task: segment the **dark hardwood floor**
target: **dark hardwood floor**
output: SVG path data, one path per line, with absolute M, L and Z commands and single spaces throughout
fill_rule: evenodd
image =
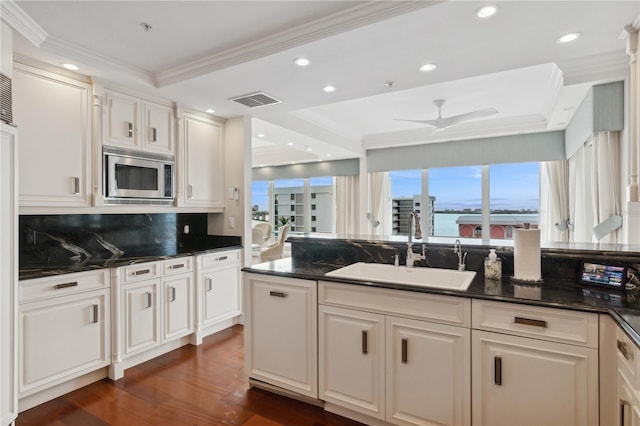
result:
M 107 379 L 94 383 L 19 414 L 16 426 L 42 425 L 91 426 L 114 425 L 170 425 L 174 426 L 235 425 L 259 426 L 294 425 L 325 425 L 348 426 L 361 424 L 324 411 L 320 408 L 254 388 L 249 390 L 243 376 L 243 326 L 234 327 L 204 338 L 204 343 L 197 347 L 188 345 L 125 371 L 125 377 L 115 382 Z

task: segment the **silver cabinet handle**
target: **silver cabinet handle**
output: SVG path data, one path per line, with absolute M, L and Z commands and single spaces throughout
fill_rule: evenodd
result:
M 402 340 L 401 338 L 401 361 L 404 365 L 408 363 L 408 340 L 407 338 L 403 338 Z
M 270 290 L 269 295 L 275 297 L 285 298 L 287 297 L 287 293 L 275 291 L 271 291 Z
M 151 142 L 156 142 L 157 140 L 157 132 L 155 127 L 154 126 L 151 130 L 152 135 Z
M 547 321 L 531 319 L 522 317 L 515 317 L 514 319 L 514 323 L 544 328 L 548 328 Z
M 147 301 L 146 308 L 150 308 L 152 305 L 152 293 L 150 292 L 146 292 L 145 294 Z
M 624 357 L 624 358 L 628 360 L 633 359 L 633 353 L 629 351 L 629 350 L 626 343 L 622 342 L 619 340 L 617 340 L 617 347 L 619 351 Z
M 175 264 L 177 265 L 173 265 L 170 267 L 173 271 L 173 269 L 177 269 L 184 268 L 185 266 L 185 264 Z
M 54 288 L 57 289 L 61 289 L 78 286 L 78 282 L 71 282 L 67 283 L 64 283 L 55 285 Z
M 223 261 L 228 259 L 228 256 L 223 256 L 216 258 L 215 261 Z
M 188 185 L 188 197 L 189 199 L 193 198 L 193 185 Z
M 72 178 L 73 182 L 73 194 L 80 194 L 80 178 L 78 177 L 74 177 Z
M 170 302 L 172 302 L 176 300 L 176 288 L 174 287 L 169 287 L 171 295 L 170 300 Z
M 99 319 L 99 305 L 97 304 L 95 304 L 93 305 L 92 306 L 93 319 L 92 322 L 94 323 L 98 323 Z
M 362 330 L 361 341 L 362 339 L 362 354 L 368 354 L 368 331 L 366 330 Z
M 496 356 L 495 358 L 494 356 L 494 383 L 499 386 L 503 385 L 502 384 L 502 359 L 500 356 Z
M 212 279 L 210 278 L 206 278 L 207 286 L 208 286 L 207 289 L 208 292 L 212 290 Z
M 146 270 L 141 270 L 133 272 L 133 275 L 142 275 L 147 274 L 151 272 L 150 269 L 144 269 Z
M 128 138 L 133 138 L 133 123 L 129 122 L 127 122 L 128 128 Z

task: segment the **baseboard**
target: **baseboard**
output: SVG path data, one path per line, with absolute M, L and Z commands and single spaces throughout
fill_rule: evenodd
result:
M 107 377 L 108 375 L 108 367 L 105 367 L 86 374 L 62 383 L 28 396 L 18 399 L 18 411 L 19 413 L 73 391 Z
M 307 397 L 285 389 L 255 379 L 249 378 L 249 383 L 250 387 L 254 387 L 287 397 L 301 401 L 315 406 L 322 407 L 324 406 L 324 401 L 318 399 Z

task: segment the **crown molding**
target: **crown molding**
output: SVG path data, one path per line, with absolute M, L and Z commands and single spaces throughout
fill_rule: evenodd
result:
M 412 0 L 408 1 L 370 1 L 347 10 L 324 17 L 261 39 L 219 52 L 192 62 L 157 73 L 155 82 L 157 87 L 161 87 L 176 83 L 253 60 L 350 30 L 420 9 L 440 3 L 442 0 L 435 1 Z
M 107 56 L 98 54 L 94 51 L 71 43 L 56 37 L 51 36 L 43 43 L 42 48 L 47 51 L 65 58 L 79 61 L 84 66 L 93 67 L 105 75 L 120 74 L 146 83 L 153 84 L 153 73 L 124 63 Z
M 49 37 L 48 33 L 20 7 L 12 0 L 2 0 L 0 3 L 0 18 L 16 31 L 37 47 L 40 47 L 45 40 Z
M 623 78 L 628 75 L 629 69 L 629 57 L 623 48 L 619 50 L 601 54 L 578 58 L 558 63 L 564 74 L 565 85 L 571 85 L 586 82 L 616 80 Z

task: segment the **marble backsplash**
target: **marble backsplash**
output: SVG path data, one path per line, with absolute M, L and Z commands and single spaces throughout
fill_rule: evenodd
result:
M 240 237 L 217 237 L 207 235 L 207 213 L 159 213 L 157 214 L 90 214 L 68 215 L 20 215 L 19 234 L 20 267 L 38 265 L 69 265 L 81 262 L 95 262 L 126 257 L 169 256 L 185 252 L 215 248 L 216 244 L 240 245 Z M 188 225 L 189 233 L 184 233 L 185 225 Z
M 400 264 L 404 266 L 407 252 L 407 243 L 342 238 L 328 239 L 291 236 L 289 240 L 292 248 L 292 263 L 301 265 L 305 263 L 325 264 L 338 267 L 357 262 L 393 263 L 395 254 L 399 255 Z M 543 279 L 578 279 L 582 260 L 627 265 L 631 273 L 640 279 L 640 253 L 633 252 L 552 249 L 542 248 L 541 273 Z M 484 274 L 484 258 L 489 254 L 489 249 L 494 247 L 502 262 L 502 275 L 514 275 L 513 247 L 477 246 L 465 246 L 463 243 L 462 250 L 467 253 L 465 264 L 467 269 Z M 458 255 L 454 253 L 452 244 L 428 243 L 425 246 L 426 259 L 418 261 L 414 265 L 421 266 L 457 269 Z M 414 252 L 421 253 L 423 244 L 419 240 L 412 245 Z

